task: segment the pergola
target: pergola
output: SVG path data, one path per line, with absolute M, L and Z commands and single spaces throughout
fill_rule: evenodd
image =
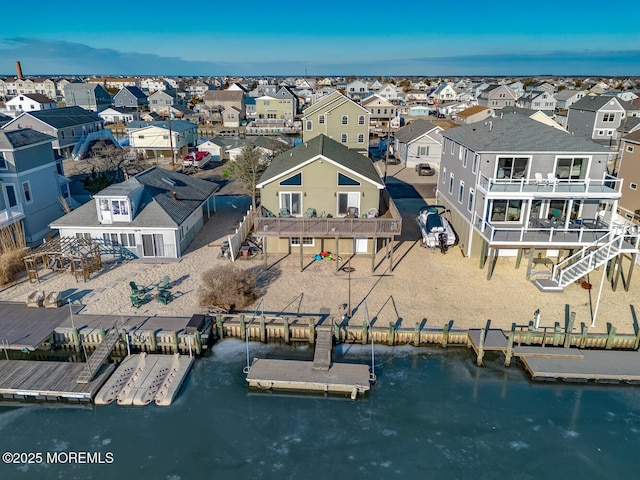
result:
M 75 277 L 77 282 L 81 279 L 86 282 L 92 273 L 102 268 L 102 264 L 99 244 L 85 238 L 69 237 L 56 237 L 35 248 L 30 254 L 24 257 L 25 267 L 32 283 L 39 282 L 39 266 L 43 269 L 49 269 L 60 272 L 65 271 L 71 272 Z

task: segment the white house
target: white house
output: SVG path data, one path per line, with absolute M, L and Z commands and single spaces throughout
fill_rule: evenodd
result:
M 42 94 L 35 93 L 33 94 L 20 94 L 5 102 L 6 108 L 5 112 L 14 117 L 24 112 L 28 112 L 35 111 L 53 109 L 57 108 L 56 102 Z
M 76 237 L 93 239 L 111 248 L 123 249 L 131 253 L 134 257 L 147 260 L 168 261 L 180 258 L 206 220 L 214 211 L 214 194 L 219 188 L 218 184 L 158 167 L 153 167 L 121 183 L 112 185 L 94 195 L 94 200 L 51 223 L 51 228 L 57 229 L 62 237 Z
M 428 163 L 433 167 L 439 168 L 441 154 L 442 134 L 443 129 L 423 119 L 418 119 L 397 130 L 395 134 L 395 142 L 394 150 L 402 165 L 409 168 L 413 168 L 420 163 Z

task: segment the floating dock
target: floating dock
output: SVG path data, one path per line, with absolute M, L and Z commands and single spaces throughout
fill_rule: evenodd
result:
M 114 369 L 114 365 L 102 365 L 91 381 L 87 383 L 79 383 L 75 380 L 84 371 L 86 363 L 78 363 L 43 361 L 13 360 L 0 360 L 0 396 L 5 400 L 34 400 L 49 401 L 90 402 L 95 397 L 96 393 L 105 382 Z
M 147 405 L 153 402 L 161 406 L 170 406 L 194 362 L 194 357 L 176 354 L 171 356 L 143 354 L 128 356 L 95 397 L 95 403 L 102 405 L 111 403 L 115 401 L 120 405 Z
M 359 394 L 363 394 L 370 389 L 370 374 L 368 365 L 356 364 L 333 363 L 327 370 L 320 370 L 314 369 L 314 362 L 304 361 L 261 359 L 256 359 L 249 369 L 246 379 L 250 387 L 265 390 L 273 389 L 275 390 L 306 391 L 322 393 L 349 394 L 353 400 Z

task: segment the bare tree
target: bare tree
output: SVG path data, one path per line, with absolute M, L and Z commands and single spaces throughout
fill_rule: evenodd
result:
M 201 306 L 218 307 L 230 311 L 243 308 L 251 304 L 257 299 L 259 291 L 255 274 L 249 270 L 245 270 L 229 265 L 219 265 L 202 273 L 201 277 L 202 279 L 201 285 L 198 291 L 199 302 Z
M 243 185 L 244 188 L 248 191 L 252 198 L 252 205 L 255 212 L 256 200 L 257 191 L 256 186 L 260 178 L 268 166 L 270 162 L 263 154 L 261 149 L 252 142 L 247 142 L 235 160 L 229 162 L 228 171 L 230 176 Z

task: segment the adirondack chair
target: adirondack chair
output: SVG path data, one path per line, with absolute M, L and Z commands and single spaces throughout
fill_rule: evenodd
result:
M 165 290 L 169 290 L 171 288 L 170 285 L 170 277 L 167 275 L 165 275 L 160 283 L 157 284 L 157 289 L 161 292 Z
M 130 297 L 131 302 L 133 307 L 139 308 L 139 307 L 145 303 L 144 297 L 142 295 L 136 294 L 131 294 Z
M 157 301 L 162 304 L 166 305 L 171 301 L 173 297 L 170 290 L 168 289 L 163 289 L 165 290 L 160 290 L 157 297 Z
M 141 296 L 145 294 L 148 290 L 144 287 L 138 287 L 136 283 L 134 281 L 130 281 L 129 283 L 131 288 L 132 294 L 133 295 Z

